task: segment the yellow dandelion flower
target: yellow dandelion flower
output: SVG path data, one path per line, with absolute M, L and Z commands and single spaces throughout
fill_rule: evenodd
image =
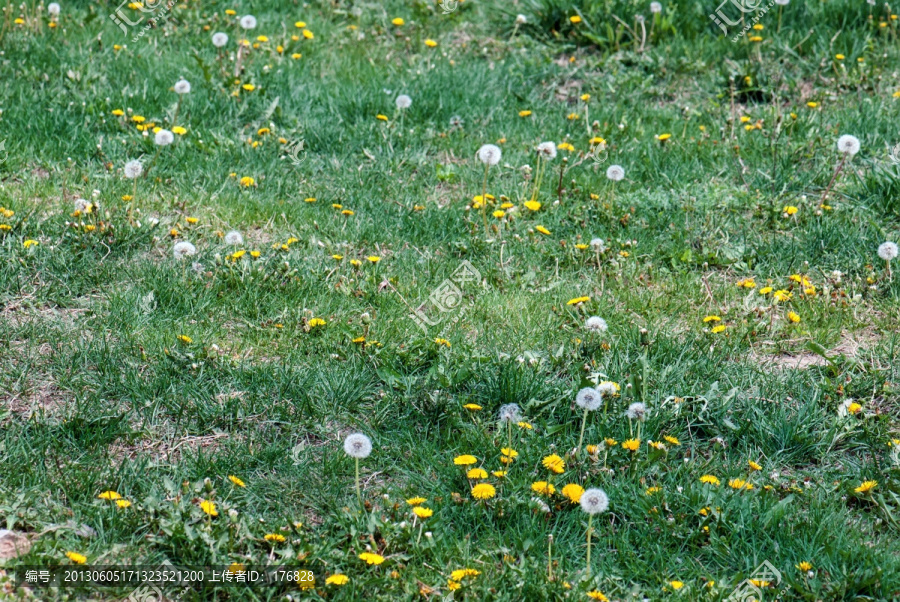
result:
M 77 564 L 85 564 L 87 560 L 86 556 L 76 552 L 72 551 L 68 551 L 65 555 L 73 562 Z
M 207 500 L 202 500 L 200 503 L 200 507 L 203 512 L 210 516 L 214 517 L 218 516 L 218 512 L 215 503 L 211 501 Z
M 98 495 L 98 499 L 111 500 L 116 500 L 121 499 L 121 495 L 115 491 L 111 490 L 102 492 Z
M 538 481 L 531 484 L 532 491 L 541 495 L 545 495 L 549 496 L 554 494 L 556 490 L 554 486 L 548 482 L 542 481 Z
M 561 491 L 561 494 L 566 498 L 573 504 L 579 503 L 584 490 L 580 485 L 572 483 L 564 486 Z
M 274 543 L 282 543 L 287 540 L 284 536 L 278 533 L 269 533 L 264 535 L 264 540 Z
M 854 489 L 855 492 L 863 494 L 871 492 L 878 485 L 877 481 L 873 480 L 868 480 L 863 482 L 860 486 Z
M 341 586 L 347 584 L 349 581 L 349 576 L 342 574 L 334 574 L 328 577 L 327 577 L 325 581 L 326 585 L 332 585 Z
M 542 465 L 548 470 L 556 474 L 562 474 L 565 470 L 565 462 L 561 457 L 555 454 L 552 454 L 542 459 Z
M 486 479 L 488 476 L 487 472 L 481 468 L 473 468 L 466 472 L 466 477 L 470 479 L 477 480 Z
M 402 18 L 398 17 L 393 19 L 392 19 L 391 23 L 394 25 L 399 27 L 404 25 L 406 21 Z
M 717 486 L 720 484 L 720 480 L 716 477 L 712 475 L 704 475 L 700 477 L 700 481 L 703 483 L 712 485 Z
M 590 301 L 590 297 L 588 296 L 581 296 L 583 297 L 578 297 L 571 299 L 567 302 L 567 305 L 576 305 Z
M 239 478 L 238 477 L 233 475 L 229 475 L 228 478 L 233 484 L 237 486 L 242 488 L 246 487 L 244 481 Z
M 478 500 L 485 500 L 493 498 L 496 494 L 496 490 L 492 485 L 485 483 L 479 483 L 472 488 L 471 495 Z
M 548 229 L 541 225 L 535 226 L 535 230 L 540 233 L 549 236 L 551 233 Z
M 477 463 L 477 458 L 472 455 L 465 454 L 455 457 L 453 461 L 455 465 L 462 466 L 466 466 L 473 465 Z
M 383 563 L 385 559 L 384 557 L 375 553 L 363 552 L 358 557 L 369 565 L 379 565 Z

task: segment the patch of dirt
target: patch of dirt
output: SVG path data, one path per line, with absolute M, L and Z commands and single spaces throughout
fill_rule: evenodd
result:
M 198 436 L 184 436 L 173 440 L 166 438 L 142 439 L 135 441 L 117 441 L 109 447 L 110 456 L 118 462 L 127 459 L 132 460 L 139 455 L 148 454 L 158 461 L 178 463 L 185 451 L 195 452 L 201 449 L 207 452 L 213 452 L 219 449 L 229 437 L 241 438 L 241 435 L 230 433 L 215 433 L 210 435 Z
M 25 420 L 29 420 L 34 414 L 59 415 L 69 399 L 68 393 L 57 387 L 55 383 L 48 379 L 32 384 L 32 390 L 24 396 L 7 394 L 0 395 L 0 407 L 5 407 L 12 413 L 18 415 Z
M 824 357 L 801 348 L 796 354 L 783 353 L 775 355 L 764 355 L 753 349 L 750 356 L 752 360 L 766 368 L 803 370 L 813 366 L 824 366 L 829 364 Z M 843 333 L 841 340 L 837 345 L 827 351 L 828 357 L 838 357 L 842 355 L 849 357 L 857 357 L 860 350 L 866 347 L 870 347 L 878 341 L 878 336 L 872 331 L 864 330 L 852 334 Z
M 31 542 L 25 534 L 3 529 L 0 532 L 0 560 L 12 559 L 28 553 L 31 548 Z

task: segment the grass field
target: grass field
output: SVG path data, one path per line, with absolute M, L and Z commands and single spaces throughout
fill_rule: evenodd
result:
M 885 261 L 900 240 L 900 23 L 886 5 L 836 0 L 763 5 L 732 27 L 737 10 L 699 1 L 665 2 L 658 13 L 644 0 L 297 2 L 286 1 L 64 2 L 58 15 L 34 0 L 5 4 L 0 31 L 0 482 L 0 600 L 775 600 L 890 600 L 900 595 L 900 261 Z M 23 567 L 226 567 L 237 565 L 311 571 L 316 584 L 232 587 L 134 587 L 13 587 Z M 354 460 L 343 443 L 352 432 L 371 438 L 371 455 Z

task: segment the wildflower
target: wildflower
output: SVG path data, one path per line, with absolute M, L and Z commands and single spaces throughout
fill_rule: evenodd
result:
M 257 20 L 254 16 L 250 15 L 246 15 L 240 18 L 239 24 L 243 29 L 248 30 L 256 28 L 257 24 Z
M 283 535 L 276 533 L 269 533 L 264 535 L 264 540 L 274 543 L 282 543 L 287 540 Z
M 478 500 L 485 500 L 493 498 L 496 494 L 496 490 L 492 485 L 485 483 L 479 483 L 472 488 L 471 495 Z
M 559 144 L 558 143 L 557 148 L 561 150 L 565 150 L 568 152 L 574 152 L 575 148 L 574 147 L 571 143 L 565 142 L 563 142 Z
M 446 339 L 441 338 L 437 338 L 433 341 L 439 346 L 445 346 L 449 349 L 451 347 L 451 343 Z
M 705 317 L 704 316 L 703 322 L 706 323 L 713 322 L 717 322 L 721 321 L 721 317 L 717 315 L 709 315 Z
M 372 450 L 372 442 L 367 436 L 361 433 L 355 433 L 348 436 L 344 442 L 344 450 L 346 454 L 356 459 L 363 459 L 368 457 Z
M 665 445 L 662 442 L 658 441 L 649 440 L 648 442 L 648 446 L 660 451 L 665 451 L 666 449 Z
M 557 155 L 557 150 L 556 145 L 552 142 L 541 142 L 537 147 L 537 151 L 539 155 L 548 160 L 554 159 Z
M 184 344 L 191 344 L 193 341 L 191 337 L 182 334 L 176 337 L 178 341 Z
M 603 396 L 607 397 L 611 397 L 617 395 L 621 387 L 616 383 L 612 381 L 601 381 L 596 388 L 599 393 Z
M 562 488 L 561 493 L 565 498 L 569 499 L 570 502 L 574 504 L 579 503 L 581 497 L 584 492 L 584 490 L 580 485 L 576 484 L 567 484 Z
M 471 411 L 479 411 L 483 409 L 480 405 L 472 403 L 468 403 L 468 404 L 463 405 L 464 408 Z
M 728 485 L 733 489 L 746 489 L 748 490 L 753 489 L 753 485 L 747 481 L 737 478 L 729 480 Z
M 318 318 L 313 318 L 308 321 L 308 325 L 312 328 L 319 327 L 326 325 L 326 321 L 324 319 Z
M 588 296 L 581 296 L 583 297 L 578 297 L 571 299 L 567 302 L 567 305 L 577 305 L 590 301 L 590 297 Z
M 565 469 L 565 464 L 563 459 L 559 455 L 553 454 L 542 459 L 542 465 L 548 470 L 557 474 L 562 474 Z
M 532 115 L 532 111 L 530 110 L 520 110 L 518 114 L 519 116 L 524 118 Z
M 813 566 L 810 562 L 804 561 L 796 565 L 795 564 L 796 568 L 802 571 L 808 571 L 812 570 Z
M 487 478 L 487 473 L 484 469 L 480 468 L 473 468 L 466 472 L 466 477 L 469 479 L 478 480 Z
M 674 590 L 678 590 L 683 588 L 684 584 L 680 581 L 674 580 L 669 582 L 669 584 Z
M 801 320 L 800 316 L 796 313 L 792 311 L 789 311 L 787 315 L 789 321 L 793 323 L 799 323 Z
M 877 252 L 878 256 L 883 260 L 889 262 L 898 256 L 898 246 L 896 243 L 888 241 L 879 245 Z
M 700 477 L 700 481 L 703 483 L 712 485 L 717 486 L 720 484 L 720 480 L 716 477 L 712 475 L 704 475 Z
M 121 499 L 115 501 L 116 506 L 121 509 L 129 508 L 132 504 L 129 500 Z
M 640 439 L 629 439 L 621 443 L 623 448 L 633 452 L 637 451 L 640 445 Z
M 56 2 L 52 2 L 47 5 L 47 11 L 49 15 L 54 16 L 58 16 L 61 11 L 60 5 Z
M 133 160 L 126 163 L 124 167 L 124 176 L 129 179 L 133 179 L 137 178 L 142 174 L 143 170 L 142 163 L 138 160 Z
M 625 173 L 624 168 L 618 165 L 611 165 L 607 170 L 606 175 L 608 179 L 615 182 L 620 181 L 625 178 Z
M 657 134 L 656 139 L 662 143 L 666 141 L 671 138 L 671 134 L 669 133 L 664 133 L 659 135 L 658 136 Z
M 430 48 L 438 47 L 438 43 L 434 40 L 430 39 L 426 39 L 424 42 L 425 45 Z
M 501 158 L 502 152 L 500 148 L 492 144 L 485 144 L 479 148 L 477 155 L 479 160 L 484 164 L 489 166 L 497 165 Z
M 242 187 L 250 187 L 255 185 L 255 179 L 249 176 L 245 176 L 240 178 L 239 183 Z
M 543 481 L 538 481 L 531 484 L 531 489 L 536 493 L 543 495 L 551 496 L 556 492 L 555 487 L 551 484 L 547 482 Z
M 155 143 L 159 146 L 165 146 L 171 144 L 174 140 L 174 136 L 172 132 L 168 130 L 164 129 L 160 129 L 155 135 Z
M 592 316 L 586 320 L 585 324 L 585 328 L 590 331 L 597 332 L 606 332 L 608 329 L 608 325 L 606 321 L 602 318 L 596 316 Z
M 65 555 L 73 562 L 77 564 L 85 564 L 87 560 L 86 556 L 76 552 L 72 551 L 68 551 Z
M 857 493 L 863 494 L 870 493 L 878 485 L 877 481 L 873 480 L 868 480 L 863 482 L 860 486 L 853 490 Z
M 182 78 L 174 84 L 174 91 L 178 94 L 185 94 L 190 93 L 191 89 L 191 84 L 186 80 Z
M 847 154 L 852 157 L 860 151 L 860 143 L 859 139 L 851 135 L 843 135 L 838 138 L 837 147 L 840 152 Z
M 527 18 L 525 15 L 521 14 L 517 14 L 515 21 L 516 25 L 522 25 L 527 23 Z
M 650 3 L 650 12 L 653 14 L 657 14 L 662 12 L 662 6 L 660 2 L 655 1 Z
M 602 396 L 597 389 L 589 387 L 585 387 L 576 394 L 575 402 L 577 406 L 589 411 L 593 411 L 599 408 L 602 402 Z
M 229 475 L 228 478 L 233 484 L 237 486 L 242 488 L 246 487 L 244 481 L 237 477 L 233 475 Z
M 374 256 L 368 256 L 367 259 L 369 262 L 374 264 L 379 262 L 381 261 L 381 257 L 380 256 L 376 256 L 372 255 Z
M 521 418 L 519 405 L 512 403 L 510 404 L 505 404 L 500 407 L 498 413 L 498 419 L 501 423 L 506 422 L 506 423 L 519 422 L 520 418 Z
M 773 296 L 776 301 L 783 302 L 787 301 L 791 299 L 793 295 L 791 292 L 784 289 L 781 289 L 774 292 Z
M 578 24 L 582 22 L 582 18 L 578 15 L 574 15 L 569 18 L 569 19 L 572 24 Z
M 510 458 L 514 458 L 518 456 L 519 455 L 517 451 L 511 448 L 507 447 L 503 448 L 501 448 L 501 453 L 502 455 Z
M 648 496 L 652 495 L 661 491 L 662 491 L 662 488 L 657 486 L 652 486 L 654 487 L 650 487 L 645 490 L 645 495 Z
M 406 503 L 411 506 L 417 506 L 422 504 L 427 501 L 424 497 L 417 496 L 417 497 L 410 498 L 406 500 Z
M 412 103 L 412 100 L 410 96 L 402 94 L 396 98 L 395 103 L 398 109 L 406 109 L 410 107 Z
M 750 469 L 754 471 L 758 471 L 762 470 L 762 466 L 757 463 L 751 460 L 748 460 L 748 465 Z
M 539 211 L 542 205 L 540 202 L 536 201 L 525 201 L 524 206 L 528 209 L 532 211 Z
M 195 246 L 189 242 L 185 241 L 179 241 L 173 245 L 173 254 L 176 259 L 181 259 L 187 256 L 191 256 L 195 255 L 197 251 Z
M 645 404 L 638 402 L 630 404 L 626 412 L 626 416 L 631 420 L 639 420 L 644 421 L 647 410 Z
M 224 243 L 235 246 L 243 243 L 243 238 L 240 232 L 232 230 L 225 234 L 224 239 Z
M 468 466 L 477 463 L 477 459 L 474 455 L 464 454 L 454 458 L 454 464 L 460 466 Z
M 109 490 L 101 493 L 97 496 L 99 500 L 100 499 L 108 500 L 112 501 L 116 500 L 121 499 L 121 495 L 116 492 L 117 491 Z
M 522 429 L 525 430 L 533 430 L 533 426 L 529 423 L 525 421 L 519 421 L 521 422 L 517 422 L 517 426 Z
M 664 438 L 667 442 L 673 445 L 680 445 L 680 441 L 675 437 L 666 435 Z
M 224 47 L 228 43 L 229 37 L 228 35 L 222 32 L 217 32 L 212 35 L 212 42 L 215 47 L 219 48 Z
M 590 515 L 598 514 L 606 511 L 609 505 L 609 500 L 607 494 L 601 489 L 597 488 L 593 488 L 584 491 L 581 495 L 579 502 L 583 511 Z
M 376 117 L 376 119 L 383 121 L 388 121 L 388 117 L 385 115 L 381 114 L 377 114 Z
M 326 585 L 334 585 L 341 586 L 347 584 L 349 581 L 349 576 L 342 574 L 334 574 L 328 577 L 327 577 L 325 581 Z
M 207 500 L 201 500 L 200 505 L 201 510 L 208 515 L 214 517 L 218 516 L 218 512 L 215 503 L 211 501 Z
M 608 597 L 598 590 L 592 590 L 586 594 L 590 599 L 599 601 L 600 602 L 609 602 Z M 653 4 L 658 4 L 657 2 Z
M 379 565 L 383 563 L 385 559 L 384 557 L 375 553 L 363 552 L 358 557 L 369 565 Z
M 392 24 L 398 27 L 402 26 L 405 24 L 405 20 L 402 18 L 398 17 L 391 20 Z

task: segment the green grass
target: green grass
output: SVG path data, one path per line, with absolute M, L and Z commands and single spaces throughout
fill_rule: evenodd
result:
M 66 551 L 82 553 L 90 566 L 172 564 L 185 567 L 282 564 L 316 573 L 316 588 L 299 594 L 293 587 L 164 589 L 167 598 L 186 600 L 384 599 L 585 600 L 597 590 L 612 599 L 726 600 L 764 560 L 780 571 L 783 600 L 889 600 L 900 596 L 900 428 L 898 424 L 900 273 L 889 279 L 877 245 L 900 238 L 900 166 L 890 153 L 898 145 L 897 22 L 862 2 L 792 3 L 760 17 L 762 43 L 722 36 L 701 2 L 667 3 L 656 20 L 643 2 L 524 0 L 520 4 L 465 2 L 449 15 L 434 3 L 185 2 L 136 41 L 108 19 L 118 4 L 65 2 L 57 29 L 30 1 L 6 7 L 0 31 L 1 206 L 0 271 L 0 526 L 31 539 L 28 553 L 0 560 L 1 568 L 70 566 Z M 515 402 L 532 429 L 513 429 L 516 458 L 488 502 L 477 502 L 454 456 L 471 453 L 488 472 L 499 470 L 508 435 L 496 411 Z M 592 575 L 585 572 L 587 515 L 556 492 L 543 512 L 531 483 L 604 488 L 610 509 L 593 520 Z M 440 324 L 421 330 L 410 315 L 467 260 L 481 277 L 462 286 L 464 310 L 425 313 Z M 622 392 L 589 417 L 584 442 L 600 446 L 594 457 L 568 455 L 577 444 L 582 415 L 572 400 L 588 379 L 616 381 Z M 481 194 L 484 172 L 474 153 L 485 143 L 499 143 L 504 158 L 489 171 L 488 193 L 515 206 L 486 235 L 473 196 Z M 170 128 L 178 98 L 171 86 L 183 76 L 194 86 L 177 111 L 185 133 L 159 152 L 130 117 Z M 353 462 L 341 445 L 351 431 L 370 435 L 375 451 L 360 463 L 365 509 L 355 499 Z M 535 213 L 528 209 L 537 143 L 572 143 L 548 164 Z M 133 588 L 32 590 L 33 599 L 127 599 Z M 251 37 L 267 35 L 233 73 L 240 30 L 226 8 L 260 19 Z M 858 136 L 862 150 L 845 164 L 825 202 L 821 200 L 841 158 L 835 143 L 842 133 Z M 648 405 L 638 453 L 620 446 L 633 432 L 624 410 L 635 401 Z M 151 168 L 134 191 L 122 168 L 133 158 Z M 415 520 L 405 499 L 422 495 L 434 516 Z M 171 254 L 176 239 L 196 244 L 198 255 L 178 262 Z M 541 464 L 550 453 L 566 457 L 566 473 L 552 476 Z M 597 166 L 588 154 L 591 136 L 606 139 L 607 152 Z M 467 567 L 481 571 L 450 591 L 451 571 Z M 96 496 L 110 489 L 133 504 L 124 510 Z M 604 173 L 612 163 L 624 166 L 626 179 L 613 186 Z M 604 316 L 609 332 L 587 333 L 584 320 Z M 216 30 L 232 38 L 219 57 L 209 38 Z M 98 205 L 89 215 L 72 215 L 77 197 Z M 777 304 L 763 287 L 790 290 L 792 298 Z M 393 101 L 402 92 L 414 100 L 402 118 Z M 387 560 L 369 567 L 357 555 L 370 549 Z M 680 441 L 661 452 L 646 444 L 668 436 Z M 315 38 L 292 41 L 302 18 Z M 221 233 L 241 231 L 244 244 L 227 246 Z M 219 516 L 209 519 L 198 505 L 215 500 Z M 598 236 L 609 248 L 598 256 L 587 244 Z M 350 577 L 344 586 L 324 584 L 336 572 Z M 816 293 L 807 294 L 791 274 L 808 278 Z M 848 417 L 838 410 L 852 400 L 862 408 Z M 648 36 L 642 45 L 637 13 L 644 13 Z M 731 479 L 750 480 L 753 490 L 734 490 Z M 867 479 L 879 482 L 869 494 L 854 491 Z M 286 151 L 302 139 L 297 166 Z M 270 545 L 266 533 L 282 533 L 287 541 Z M 552 535 L 552 581 L 548 577 L 548 538 Z

